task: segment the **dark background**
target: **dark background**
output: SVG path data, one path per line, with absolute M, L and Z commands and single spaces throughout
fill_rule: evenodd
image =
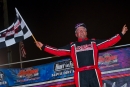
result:
M 126 24 L 129 30 L 130 24 L 130 4 L 128 1 L 122 0 L 113 0 L 115 1 L 109 0 L 7 0 L 8 10 L 9 24 L 10 26 L 13 22 L 15 17 L 15 7 L 17 8 L 20 13 L 30 29 L 34 36 L 37 40 L 54 47 L 60 47 L 69 44 L 69 43 L 78 40 L 75 36 L 74 28 L 75 24 L 82 22 L 86 24 L 88 32 L 88 37 L 90 38 L 103 39 L 107 39 L 113 36 L 118 33 L 120 33 L 124 24 Z M 39 50 L 36 46 L 32 37 L 29 37 L 29 38 L 23 41 L 27 55 L 27 58 L 22 58 L 23 61 L 41 58 L 53 56 L 53 55 L 47 53 Z M 12 62 L 19 62 L 20 60 L 19 53 L 19 49 L 18 42 L 17 44 L 10 46 L 10 47 L 12 51 Z M 27 67 L 48 63 L 61 59 L 62 58 L 52 58 L 54 59 L 49 59 L 32 62 L 26 63 L 23 64 L 23 67 Z M 1 49 L 0 50 L 0 64 L 3 64 L 8 63 L 8 57 L 7 52 L 8 54 L 7 48 L 3 48 Z M 129 44 L 130 42 L 130 32 L 128 31 L 121 41 L 115 45 L 122 45 Z M 0 30 L 1 30 L 5 29 L 3 21 L 4 21 L 3 17 L 3 13 L 2 2 L 0 2 Z M 14 65 L 11 67 L 21 67 L 18 65 Z

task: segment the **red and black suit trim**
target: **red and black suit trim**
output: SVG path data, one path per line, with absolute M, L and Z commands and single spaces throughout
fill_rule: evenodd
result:
M 58 48 L 49 47 L 51 46 L 45 45 L 43 46 L 42 49 L 47 52 L 57 56 L 71 56 L 74 66 L 75 73 L 74 74 L 74 78 L 76 86 L 77 87 L 102 87 L 101 73 L 98 67 L 98 50 L 101 50 L 109 47 L 114 45 L 120 40 L 123 35 L 122 34 L 118 34 L 113 37 L 107 40 L 94 40 L 86 38 L 85 40 L 79 40 L 76 42 L 74 42 L 63 47 L 56 49 Z

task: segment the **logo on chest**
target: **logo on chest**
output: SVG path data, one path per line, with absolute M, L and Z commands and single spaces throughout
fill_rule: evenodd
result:
M 93 50 L 92 45 L 90 44 L 84 44 L 86 45 L 77 46 L 76 48 L 76 52 L 86 51 Z

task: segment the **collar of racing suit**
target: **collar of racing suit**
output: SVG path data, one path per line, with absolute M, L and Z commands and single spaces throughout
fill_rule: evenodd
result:
M 78 42 L 81 42 L 85 40 L 89 40 L 87 39 L 89 38 L 81 39 L 79 37 Z

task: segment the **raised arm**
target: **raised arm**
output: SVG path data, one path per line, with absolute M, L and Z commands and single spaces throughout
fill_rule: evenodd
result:
M 128 30 L 129 29 L 125 26 L 127 25 L 124 25 L 120 34 L 118 34 L 111 38 L 107 40 L 101 42 L 97 44 L 97 47 L 99 50 L 107 48 L 114 45 L 118 42 L 119 42 L 121 38 Z
M 58 56 L 66 56 L 70 55 L 70 45 L 65 46 L 58 49 L 47 45 L 42 44 L 42 43 L 38 41 L 37 40 L 36 45 L 38 48 L 43 48 L 41 49 L 51 54 Z

